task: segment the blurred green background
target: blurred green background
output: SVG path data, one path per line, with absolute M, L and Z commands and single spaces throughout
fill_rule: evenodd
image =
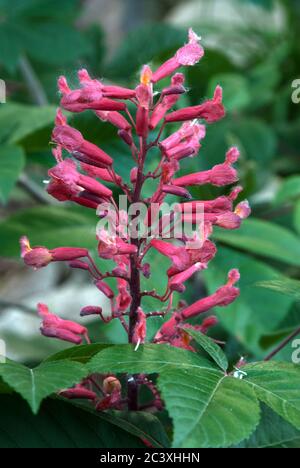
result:
M 227 352 L 234 361 L 244 354 L 251 359 L 261 359 L 282 339 L 300 325 L 300 237 L 300 131 L 300 104 L 292 102 L 293 81 L 300 78 L 300 45 L 298 35 L 300 28 L 300 2 L 296 0 L 85 0 L 0 0 L 0 78 L 6 83 L 6 102 L 0 105 L 0 338 L 6 341 L 8 356 L 31 364 L 65 345 L 39 336 L 39 321 L 36 317 L 35 306 L 39 301 L 48 303 L 52 310 L 65 317 L 77 319 L 81 305 L 94 304 L 109 305 L 93 287 L 84 273 L 75 273 L 60 265 L 51 265 L 47 269 L 33 272 L 23 266 L 19 258 L 18 238 L 26 233 L 34 244 L 52 247 L 63 245 L 86 246 L 94 250 L 96 217 L 88 210 L 57 204 L 44 193 L 44 184 L 48 168 L 53 165 L 49 143 L 55 112 L 59 99 L 56 87 L 56 77 L 64 73 L 72 85 L 76 86 L 76 70 L 85 66 L 93 76 L 130 86 L 136 82 L 141 65 L 148 62 L 155 67 L 185 42 L 187 28 L 192 26 L 201 37 L 206 50 L 205 57 L 198 66 L 187 70 L 187 84 L 190 91 L 180 102 L 180 106 L 198 103 L 210 96 L 217 82 L 223 86 L 225 104 L 229 112 L 225 120 L 208 128 L 207 136 L 199 157 L 183 164 L 183 171 L 202 170 L 222 161 L 229 145 L 238 144 L 242 155 L 238 165 L 244 190 L 243 198 L 248 197 L 254 213 L 239 231 L 216 231 L 213 236 L 219 246 L 218 254 L 205 274 L 194 279 L 188 286 L 185 298 L 189 303 L 222 285 L 230 268 L 239 268 L 241 273 L 241 298 L 229 307 L 215 311 L 221 320 L 213 335 L 227 342 Z M 132 163 L 126 147 L 118 141 L 115 130 L 101 123 L 87 112 L 73 119 L 72 124 L 82 131 L 87 139 L 97 143 L 114 157 L 117 172 L 127 178 Z M 103 325 L 91 322 L 90 326 L 93 337 L 99 341 L 122 342 L 127 338 L 117 324 Z M 152 278 L 146 288 L 157 286 L 163 289 L 163 268 L 168 268 L 159 257 L 153 257 Z M 204 187 L 192 193 L 200 199 L 214 197 L 221 192 Z M 160 324 L 154 318 L 149 327 L 149 338 Z M 290 361 L 291 346 L 277 357 Z M 145 307 L 151 310 L 158 305 L 148 302 Z M 257 283 L 270 282 L 267 289 Z

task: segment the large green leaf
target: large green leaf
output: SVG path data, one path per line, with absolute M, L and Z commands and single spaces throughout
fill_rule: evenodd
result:
M 185 350 L 176 348 L 166 345 L 142 345 L 135 353 L 133 345 L 119 345 L 103 350 L 91 359 L 87 366 L 91 372 L 101 372 L 105 373 L 109 372 L 150 373 L 162 372 L 166 368 L 174 366 L 180 368 L 188 369 L 192 370 L 194 368 L 213 369 L 212 365 L 207 361 L 196 354 Z
M 96 230 L 97 218 L 92 216 L 84 210 L 76 210 L 65 208 L 58 206 L 42 206 L 23 211 L 6 219 L 0 223 L 0 256 L 19 256 L 19 240 L 21 236 L 26 234 L 33 245 L 44 245 L 49 248 L 54 248 L 60 246 L 83 247 L 93 249 L 96 247 Z
M 214 230 L 214 238 L 231 246 L 242 249 L 260 256 L 271 258 L 291 265 L 300 266 L 300 239 L 293 233 L 287 229 L 267 221 L 252 218 L 245 221 L 240 229 L 236 231 L 227 231 L 219 229 Z
M 218 365 L 222 370 L 226 372 L 228 368 L 228 361 L 226 356 L 220 347 L 213 340 L 202 333 L 199 332 L 187 327 L 184 327 L 185 332 L 189 334 L 196 342 L 202 348 L 207 352 L 210 356 Z
M 44 362 L 52 362 L 64 360 L 79 362 L 84 364 L 88 362 L 92 357 L 104 349 L 112 345 L 108 344 L 91 344 L 87 345 L 75 346 L 59 352 L 47 357 Z
M 148 345 L 141 347 L 136 353 L 133 346 L 126 345 L 112 347 L 101 352 L 93 358 L 88 365 L 91 372 L 101 372 L 160 373 L 158 384 L 170 415 L 174 423 L 174 447 L 225 447 L 247 438 L 252 433 L 259 421 L 259 406 L 253 390 L 243 382 L 232 377 L 228 377 L 218 370 L 214 368 L 197 354 L 163 345 Z
M 300 444 L 300 432 L 267 407 L 268 406 L 262 405 L 261 417 L 261 421 L 254 434 L 247 440 L 239 444 L 238 448 L 299 448 Z
M 38 412 L 42 400 L 48 396 L 63 389 L 68 388 L 82 380 L 87 374 L 87 370 L 84 365 L 76 362 L 60 361 L 56 362 L 44 363 L 33 369 L 24 366 L 18 363 L 7 360 L 6 363 L 0 364 L 0 375 L 6 383 L 24 398 L 28 403 L 35 414 Z
M 289 363 L 269 362 L 248 364 L 243 370 L 248 374 L 246 380 L 249 385 L 253 388 L 258 398 L 283 418 L 300 430 L 300 367 Z
M 233 268 L 238 268 L 240 272 L 241 276 L 238 286 L 240 289 L 240 297 L 236 299 L 233 303 L 225 308 L 217 308 L 216 313 L 221 323 L 230 334 L 234 334 L 239 341 L 248 349 L 256 353 L 261 353 L 262 358 L 265 354 L 265 350 L 261 350 L 259 346 L 259 341 L 262 336 L 276 329 L 286 316 L 293 301 L 293 298 L 287 297 L 277 292 L 257 287 L 257 283 L 261 281 L 271 281 L 281 278 L 280 274 L 274 269 L 246 255 L 234 250 L 220 247 L 217 255 L 211 263 L 209 268 L 204 273 L 204 279 L 210 293 L 212 293 L 223 284 L 229 270 Z
M 219 371 L 195 369 L 191 372 L 183 369 L 169 369 L 159 377 L 159 385 L 169 413 L 174 423 L 174 447 L 193 448 L 226 447 L 248 437 L 252 433 L 259 421 L 259 406 L 254 393 L 245 383 L 232 377 L 227 377 Z
M 14 146 L 1 146 L 0 149 L 0 202 L 7 202 L 11 192 L 14 186 L 18 179 L 20 174 L 24 167 L 25 163 L 25 159 L 23 151 L 20 147 Z
M 135 432 L 135 436 L 120 427 L 120 420 L 108 415 L 101 418 L 101 413 L 92 414 L 67 402 L 56 400 L 47 400 L 43 405 L 39 414 L 34 416 L 26 404 L 15 395 L 0 395 L 1 412 L 0 425 L 0 448 L 7 448 L 130 448 L 144 448 L 144 444 L 136 435 L 143 432 L 132 424 L 131 429 Z

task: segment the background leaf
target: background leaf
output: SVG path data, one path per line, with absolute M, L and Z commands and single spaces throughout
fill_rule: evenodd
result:
M 16 146 L 1 146 L 0 149 L 0 199 L 3 203 L 7 202 L 12 191 L 25 165 L 25 159 L 24 154 L 21 148 Z
M 92 249 L 96 247 L 96 232 L 97 218 L 85 213 L 84 211 L 62 208 L 58 206 L 42 206 L 23 211 L 3 221 L 0 225 L 0 255 L 5 256 L 19 256 L 19 238 L 26 233 L 33 245 L 44 245 L 51 249 L 57 247 L 59 241 L 59 246 L 85 247 Z
M 214 238 L 231 246 L 242 249 L 260 256 L 267 257 L 292 265 L 300 266 L 300 241 L 297 236 L 285 228 L 269 222 L 252 218 L 245 221 L 239 230 L 235 231 L 227 231 L 218 229 L 214 231 Z

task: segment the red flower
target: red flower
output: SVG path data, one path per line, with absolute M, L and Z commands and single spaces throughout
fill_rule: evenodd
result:
M 189 43 L 181 48 L 176 52 L 175 56 L 170 59 L 162 65 L 153 73 L 152 78 L 152 82 L 155 83 L 160 80 L 172 74 L 179 68 L 183 66 L 192 66 L 199 62 L 199 60 L 203 57 L 204 53 L 203 48 L 199 45 L 200 38 L 196 35 L 192 29 L 189 29 Z

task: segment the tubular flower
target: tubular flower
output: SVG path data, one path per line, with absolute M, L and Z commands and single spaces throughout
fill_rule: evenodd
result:
M 49 337 L 56 338 L 61 340 L 70 342 L 74 344 L 81 344 L 84 337 L 89 343 L 89 340 L 86 328 L 74 322 L 68 320 L 64 320 L 58 317 L 57 315 L 50 313 L 48 307 L 44 304 L 38 304 L 38 310 L 39 316 L 43 319 L 41 328 L 41 332 L 44 336 Z
M 191 28 L 189 31 L 189 42 L 184 46 L 177 51 L 174 57 L 173 57 L 167 61 L 156 70 L 153 74 L 151 79 L 153 83 L 155 83 L 160 80 L 172 74 L 179 68 L 183 66 L 192 66 L 199 62 L 204 54 L 204 50 L 199 43 L 201 38 L 197 36 Z
M 62 247 L 49 250 L 45 247 L 37 247 L 31 248 L 30 243 L 27 237 L 23 236 L 20 240 L 21 252 L 21 256 L 25 263 L 27 265 L 37 269 L 47 266 L 50 262 L 66 261 L 70 261 L 79 259 L 87 256 L 88 254 L 87 249 L 79 248 Z
M 211 124 L 220 120 L 225 116 L 225 110 L 222 101 L 222 88 L 219 86 L 217 86 L 212 99 L 206 101 L 202 104 L 195 106 L 181 109 L 173 112 L 167 115 L 165 119 L 166 122 L 181 122 L 189 120 L 198 119 L 205 120 L 206 122 Z
M 78 274 L 89 275 L 91 283 L 107 298 L 108 307 L 102 309 L 101 304 L 87 305 L 78 311 L 82 320 L 95 320 L 107 323 L 116 320 L 123 329 L 132 348 L 136 350 L 148 341 L 147 325 L 151 317 L 160 316 L 162 321 L 154 334 L 153 343 L 164 343 L 190 351 L 195 351 L 188 327 L 204 334 L 218 323 L 214 315 L 200 317 L 216 308 L 228 306 L 239 297 L 239 290 L 236 285 L 240 275 L 236 268 L 230 271 L 225 285 L 206 297 L 197 297 L 192 305 L 181 300 L 175 305 L 175 297 L 184 292 L 191 277 L 197 285 L 197 276 L 202 274 L 217 253 L 217 248 L 211 239 L 215 226 L 225 229 L 237 229 L 251 213 L 249 202 L 237 200 L 242 190 L 241 186 L 234 186 L 229 193 L 217 195 L 208 200 L 198 200 L 190 187 L 208 184 L 220 188 L 238 182 L 237 162 L 240 152 L 235 146 L 229 149 L 223 162 L 205 170 L 201 170 L 202 160 L 199 155 L 207 126 L 225 117 L 221 86 L 216 87 L 213 97 L 193 106 L 183 107 L 179 103 L 183 95 L 186 101 L 188 90 L 185 85 L 184 67 L 196 65 L 204 54 L 199 38 L 190 28 L 188 42 L 168 60 L 154 71 L 147 64 L 142 67 L 139 81 L 132 89 L 92 78 L 84 68 L 78 71 L 79 86 L 72 90 L 64 76 L 57 79 L 62 101 L 56 115 L 51 141 L 55 146 L 51 149 L 56 165 L 49 170 L 48 193 L 57 200 L 93 210 L 97 225 L 93 255 L 86 248 L 31 246 L 26 236 L 20 239 L 21 256 L 25 264 L 36 269 L 42 268 L 53 262 L 64 262 Z M 88 399 L 98 412 L 110 409 L 138 411 L 142 408 L 139 403 L 139 390 L 142 385 L 149 388 L 152 399 L 146 406 L 157 411 L 164 406 L 156 386 L 144 374 L 124 375 L 125 386 L 114 375 L 92 374 L 73 388 L 61 390 L 60 395 L 70 399 Z M 101 121 L 100 134 L 103 124 L 110 124 L 123 149 L 132 157 L 132 165 L 118 161 L 118 172 L 114 166 L 119 154 L 114 155 L 113 146 L 109 154 L 70 125 L 61 109 L 76 113 L 89 111 Z M 42 320 L 41 331 L 44 336 L 52 337 L 78 345 L 85 341 L 90 343 L 86 328 L 75 321 L 65 320 L 50 312 L 45 304 L 38 304 L 38 310 Z M 165 284 L 163 293 L 143 286 L 150 279 L 156 280 L 151 257 L 154 253 L 167 259 L 167 271 L 162 270 L 157 281 Z M 197 173 L 180 173 L 185 158 L 195 158 L 195 166 L 200 166 Z M 162 307 L 149 312 L 145 298 L 158 301 Z M 178 202 L 168 205 L 165 201 L 176 197 Z M 188 322 L 197 317 L 197 325 Z M 69 236 L 72 240 L 72 229 L 68 229 Z M 82 246 L 86 239 L 82 235 Z

